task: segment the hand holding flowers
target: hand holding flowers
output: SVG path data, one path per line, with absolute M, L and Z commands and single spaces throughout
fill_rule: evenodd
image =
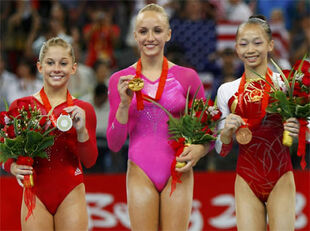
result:
M 189 91 L 187 92 L 186 103 L 185 107 L 184 114 L 178 118 L 174 117 L 173 115 L 157 102 L 147 98 L 146 99 L 151 102 L 163 109 L 169 117 L 168 124 L 168 131 L 170 135 L 171 135 L 169 139 L 171 139 L 170 144 L 174 150 L 175 156 L 179 160 L 186 160 L 191 158 L 187 157 L 182 158 L 180 155 L 183 153 L 185 147 L 190 147 L 184 152 L 190 152 L 193 145 L 202 144 L 207 144 L 215 140 L 217 136 L 216 125 L 219 120 L 222 114 L 210 99 L 205 100 L 201 99 L 196 99 L 197 94 L 199 89 L 198 89 L 195 94 L 191 102 L 189 102 Z M 170 196 L 176 187 L 176 183 L 180 183 L 181 172 L 175 170 L 176 167 L 181 168 L 187 164 L 184 162 L 177 162 L 175 158 L 171 166 L 171 177 L 172 175 L 171 191 Z M 195 163 L 191 163 L 191 166 L 195 165 Z M 192 160 L 194 162 L 198 160 Z
M 16 175 L 18 182 L 25 188 L 24 199 L 26 205 L 28 209 L 28 213 L 25 220 L 27 220 L 35 207 L 35 195 L 32 189 L 34 183 L 33 178 L 33 174 L 28 174 L 29 173 L 33 173 L 32 167 L 35 157 L 46 158 L 48 157 L 45 150 L 54 144 L 54 136 L 49 135 L 55 128 L 49 128 L 51 123 L 49 119 L 48 115 L 41 115 L 40 111 L 36 106 L 32 107 L 31 105 L 24 104 L 17 108 L 17 107 L 7 111 L 0 112 L 0 162 L 6 163 L 5 162 L 11 159 L 15 159 L 17 162 L 11 165 L 11 170 L 12 174 Z M 23 184 L 19 181 L 23 179 Z
M 302 157 L 301 164 L 302 168 L 304 169 L 306 165 L 305 158 L 305 143 L 307 126 L 310 115 L 310 62 L 306 60 L 306 54 L 302 60 L 297 61 L 291 70 L 283 70 L 272 60 L 271 60 L 281 75 L 274 85 L 267 82 L 272 87 L 272 91 L 270 93 L 270 102 L 266 110 L 268 113 L 279 113 L 288 124 L 284 125 L 285 130 L 283 134 L 283 145 L 291 146 L 293 141 L 289 131 L 290 127 L 289 124 L 296 123 L 296 118 L 298 121 L 300 126 L 298 139 L 299 141 L 297 154 Z

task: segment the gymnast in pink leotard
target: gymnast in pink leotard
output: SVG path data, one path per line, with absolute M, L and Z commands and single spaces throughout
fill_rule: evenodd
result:
M 176 189 L 170 198 L 171 179 L 170 175 L 172 162 L 175 157 L 173 149 L 168 142 L 169 138 L 167 121 L 168 117 L 164 111 L 155 105 L 144 100 L 142 110 L 138 110 L 139 98 L 128 87 L 128 83 L 142 67 L 140 78 L 144 81 L 143 95 L 153 98 L 157 98 L 159 103 L 176 116 L 181 115 L 184 111 L 187 90 L 190 88 L 190 97 L 192 98 L 196 90 L 200 87 L 198 98 L 204 97 L 202 84 L 197 74 L 194 70 L 176 65 L 168 61 L 163 55 L 164 43 L 170 39 L 171 33 L 167 16 L 163 8 L 155 4 L 150 4 L 141 10 L 137 17 L 135 32 L 135 38 L 139 46 L 141 58 L 138 63 L 112 75 L 109 82 L 109 94 L 110 110 L 107 137 L 109 148 L 114 151 L 118 151 L 125 142 L 129 133 L 129 157 L 127 175 L 127 199 L 131 226 L 132 230 L 175 230 L 187 230 L 190 217 L 193 188 L 193 177 L 192 168 L 201 157 L 207 153 L 208 145 L 191 145 L 183 152 L 182 157 L 177 161 L 186 161 L 187 165 L 179 170 L 184 173 L 181 178 L 182 183 L 177 185 Z
M 236 50 L 239 57 L 244 63 L 245 72 L 241 78 L 231 82 L 225 83 L 218 88 L 217 103 L 224 119 L 219 125 L 221 133 L 216 145 L 216 150 L 223 156 L 227 155 L 231 148 L 234 135 L 242 125 L 251 129 L 252 138 L 248 144 L 239 144 L 239 150 L 235 188 L 237 226 L 238 230 L 265 230 L 267 226 L 266 213 L 268 214 L 268 218 L 270 230 L 294 230 L 295 208 L 295 187 L 291 161 L 288 148 L 282 144 L 282 135 L 284 129 L 289 131 L 291 136 L 297 137 L 299 132 L 299 125 L 296 118 L 290 118 L 283 124 L 280 115 L 266 113 L 266 109 L 269 99 L 270 86 L 255 74 L 253 70 L 266 78 L 268 82 L 278 86 L 284 86 L 283 82 L 278 73 L 273 73 L 267 66 L 268 52 L 272 51 L 273 45 L 270 28 L 263 16 L 254 16 L 239 26 L 236 37 Z

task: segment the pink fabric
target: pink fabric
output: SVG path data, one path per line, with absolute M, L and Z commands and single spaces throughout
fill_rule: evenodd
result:
M 109 148 L 114 151 L 118 151 L 125 142 L 129 133 L 129 152 L 128 150 L 129 159 L 142 169 L 154 184 L 158 191 L 161 191 L 165 186 L 170 176 L 170 167 L 174 157 L 174 151 L 168 143 L 169 138 L 167 121 L 168 117 L 163 110 L 151 103 L 144 101 L 144 110 L 137 112 L 136 105 L 136 99 L 134 95 L 129 110 L 129 120 L 127 124 L 120 124 L 115 117 L 120 101 L 117 85 L 120 77 L 126 75 L 135 75 L 135 68 L 131 66 L 112 75 L 109 84 L 109 96 L 110 110 L 107 134 L 107 139 Z M 161 98 L 158 102 L 175 116 L 178 116 L 183 113 L 186 100 L 186 92 L 190 86 L 190 99 L 194 96 L 195 91 L 200 87 L 197 98 L 204 98 L 204 94 L 203 87 L 198 75 L 194 70 L 180 66 L 174 65 L 168 71 L 167 81 Z M 141 77 L 146 84 L 141 92 L 155 98 L 159 80 L 152 82 L 142 75 Z

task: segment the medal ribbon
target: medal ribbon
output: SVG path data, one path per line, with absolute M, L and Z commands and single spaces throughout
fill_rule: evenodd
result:
M 252 118 L 244 119 L 250 127 L 253 127 L 259 124 L 264 117 L 266 113 L 266 109 L 268 105 L 269 98 L 269 94 L 271 87 L 268 83 L 265 83 L 263 95 L 261 103 L 261 113 L 259 117 L 260 118 Z M 245 87 L 246 79 L 245 73 L 243 73 L 238 90 L 238 102 L 237 106 L 239 109 L 242 115 L 244 115 L 243 99 Z M 273 73 L 269 68 L 267 68 L 267 72 L 265 78 L 267 82 L 272 83 L 271 77 Z
M 161 76 L 160 77 L 158 87 L 155 98 L 153 98 L 147 95 L 144 95 L 141 90 L 135 92 L 136 96 L 137 104 L 137 110 L 142 110 L 144 109 L 143 98 L 149 98 L 154 100 L 157 101 L 160 99 L 163 92 L 167 77 L 168 71 L 168 61 L 165 56 L 163 59 L 163 60 Z M 141 58 L 137 61 L 136 74 L 134 78 L 141 78 L 141 73 L 142 69 Z
M 48 114 L 52 107 L 46 94 L 43 87 L 40 91 L 40 96 L 42 100 L 44 106 Z M 67 89 L 67 98 L 66 103 L 67 101 L 67 106 L 73 106 L 73 100 L 71 95 Z M 49 117 L 54 127 L 56 127 L 56 123 L 57 119 L 53 111 L 50 117 Z M 67 115 L 69 114 L 64 110 L 63 109 L 62 114 Z
M 300 126 L 300 128 L 298 140 L 298 146 L 297 155 L 300 156 L 301 156 L 301 160 L 300 165 L 302 168 L 304 170 L 307 164 L 305 160 L 306 141 L 306 134 L 307 126 L 308 122 L 307 119 L 303 119 L 301 118 L 299 119 L 298 119 Z
M 28 211 L 26 217 L 25 216 L 25 221 L 27 221 L 29 217 L 33 214 L 33 210 L 35 209 L 36 203 L 36 196 L 35 191 L 33 187 L 34 186 L 33 181 L 33 175 L 25 175 L 24 178 L 23 182 L 24 188 L 24 201 Z M 33 162 L 34 162 L 33 158 L 26 156 L 19 156 L 16 162 L 17 164 L 22 165 L 33 166 Z M 34 169 L 33 172 L 35 175 Z

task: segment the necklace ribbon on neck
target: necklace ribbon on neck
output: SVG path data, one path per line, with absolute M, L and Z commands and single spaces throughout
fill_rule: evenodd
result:
M 147 95 L 143 94 L 141 90 L 135 92 L 136 94 L 137 106 L 137 110 L 143 110 L 144 108 L 143 99 L 145 98 L 149 98 L 153 100 L 157 101 L 161 98 L 165 85 L 167 77 L 168 71 L 168 61 L 166 57 L 164 57 L 163 60 L 161 76 L 160 75 L 158 87 L 155 98 L 153 98 Z M 141 78 L 141 73 L 142 69 L 141 58 L 137 61 L 136 74 L 134 78 Z
M 46 94 L 43 87 L 40 91 L 40 96 L 44 106 L 47 112 L 48 114 L 52 108 L 52 107 Z M 67 101 L 67 106 L 73 106 L 73 100 L 71 95 L 67 89 L 67 98 L 66 103 Z M 56 126 L 57 122 L 57 118 L 54 113 L 53 111 L 49 117 L 54 127 Z M 63 110 L 62 113 L 62 114 L 67 115 L 69 114 L 67 112 Z

